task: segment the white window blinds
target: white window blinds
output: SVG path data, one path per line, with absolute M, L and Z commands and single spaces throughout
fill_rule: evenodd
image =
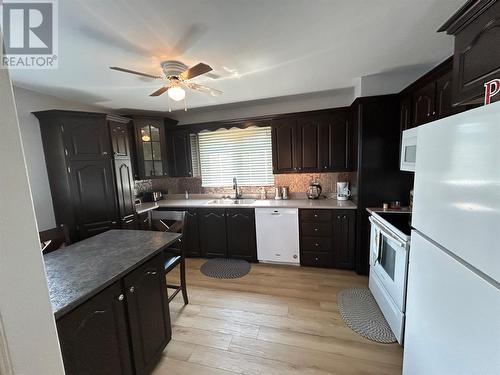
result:
M 274 177 L 272 173 L 272 150 L 271 127 L 251 127 L 244 129 L 222 129 L 215 131 L 206 131 L 198 133 L 199 160 L 203 187 L 217 187 L 232 186 L 233 177 L 237 177 L 239 186 L 268 186 L 274 184 Z

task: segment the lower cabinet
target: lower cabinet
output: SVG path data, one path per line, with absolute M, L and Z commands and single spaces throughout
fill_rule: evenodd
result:
M 355 235 L 356 226 L 355 225 L 355 210 L 339 210 L 333 212 L 333 260 L 333 265 L 335 268 L 354 269 Z
M 208 208 L 207 209 L 203 208 L 198 210 L 199 216 L 199 234 L 201 255 L 204 257 L 227 257 L 227 252 L 226 226 L 225 213 L 225 209 L 215 208 L 214 209 Z
M 226 209 L 227 246 L 228 252 L 228 257 L 242 259 L 252 262 L 257 262 L 256 241 L 255 214 L 253 209 Z
M 57 326 L 66 375 L 102 375 L 115 374 L 119 375 L 148 374 L 156 364 L 171 336 L 170 320 L 167 300 L 165 280 L 163 276 L 163 254 L 159 254 L 120 280 L 108 287 L 86 302 L 57 320 Z
M 137 224 L 137 228 L 140 230 L 149 230 L 151 229 L 150 224 L 150 219 L 149 214 L 148 212 L 144 212 L 136 215 Z
M 301 265 L 332 268 L 354 269 L 355 235 L 355 210 L 307 210 L 300 210 L 300 252 Z
M 185 239 L 186 243 L 187 256 L 192 257 L 201 257 L 199 236 L 198 213 L 198 209 L 186 209 L 187 220 L 187 224 L 188 228 Z
M 248 208 L 234 209 L 212 208 L 203 208 L 198 210 L 199 240 L 201 257 L 224 257 L 244 259 L 250 261 L 257 261 L 256 239 L 254 210 Z
M 149 374 L 160 358 L 163 350 L 171 338 L 170 318 L 166 290 L 166 282 L 163 275 L 164 263 L 163 254 L 137 268 L 123 279 L 123 284 L 126 291 L 126 296 L 132 352 L 134 360 L 135 373 L 138 375 Z

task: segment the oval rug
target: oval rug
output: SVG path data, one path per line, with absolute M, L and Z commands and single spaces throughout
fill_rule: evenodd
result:
M 214 258 L 207 261 L 201 266 L 200 271 L 205 275 L 209 277 L 223 279 L 229 279 L 240 278 L 244 276 L 249 273 L 251 267 L 250 263 L 244 260 L 221 258 Z
M 393 343 L 397 341 L 392 331 L 372 294 L 368 288 L 348 288 L 339 292 L 337 296 L 337 301 L 341 316 L 347 326 L 360 335 L 370 340 L 381 343 Z

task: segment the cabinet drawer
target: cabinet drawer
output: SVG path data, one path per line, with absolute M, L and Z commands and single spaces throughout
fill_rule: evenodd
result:
M 311 210 L 307 209 L 305 210 L 300 210 L 300 217 L 301 221 L 331 221 L 332 215 L 332 214 L 331 210 Z
M 331 251 L 332 244 L 330 238 L 322 237 L 303 237 L 302 240 L 302 249 L 308 251 Z
M 301 256 L 301 265 L 305 266 L 326 267 L 331 267 L 332 258 L 330 253 L 318 252 L 314 252 L 304 251 Z
M 331 236 L 332 232 L 332 225 L 329 223 L 320 222 L 316 223 L 312 222 L 306 222 L 301 224 L 302 236 L 318 236 L 327 237 Z

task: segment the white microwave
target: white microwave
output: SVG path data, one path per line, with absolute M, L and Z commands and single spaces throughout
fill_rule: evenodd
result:
M 415 172 L 415 167 L 417 148 L 417 142 L 418 128 L 414 128 L 403 131 L 401 146 L 400 170 L 405 171 L 410 171 Z

